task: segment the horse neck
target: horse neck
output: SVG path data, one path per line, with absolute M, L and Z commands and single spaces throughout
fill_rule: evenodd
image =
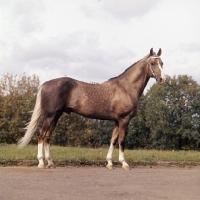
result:
M 131 94 L 135 97 L 139 98 L 142 94 L 149 80 L 147 64 L 143 61 L 141 60 L 134 65 L 129 68 L 120 78 L 120 82 L 126 86 L 126 87 L 130 94 Z

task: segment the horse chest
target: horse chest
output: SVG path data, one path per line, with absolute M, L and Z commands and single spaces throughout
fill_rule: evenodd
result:
M 130 114 L 133 110 L 137 109 L 137 104 L 132 101 L 130 97 L 127 96 L 126 98 L 122 98 L 117 101 L 116 102 L 114 106 L 115 108 L 115 112 L 119 114 L 117 115 L 129 115 L 129 112 Z

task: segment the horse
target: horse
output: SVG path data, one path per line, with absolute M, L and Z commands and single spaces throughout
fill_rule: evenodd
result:
M 118 76 L 110 79 L 100 84 L 91 84 L 68 77 L 63 77 L 50 80 L 42 84 L 38 91 L 35 105 L 31 119 L 26 128 L 26 134 L 18 141 L 18 148 L 23 148 L 29 143 L 37 128 L 41 114 L 43 117 L 43 122 L 38 134 L 38 151 L 37 158 L 39 162 L 38 168 L 55 168 L 50 152 L 50 138 L 52 133 L 55 128 L 57 123 L 63 112 L 70 114 L 72 112 L 76 113 L 84 117 L 103 120 L 113 120 L 115 124 L 112 134 L 110 145 L 106 158 L 107 162 L 106 168 L 113 169 L 112 156 L 115 144 L 118 140 L 119 150 L 119 161 L 122 165 L 123 169 L 128 170 L 131 168 L 126 161 L 124 155 L 126 131 L 130 120 L 137 114 L 138 101 L 144 90 L 150 78 L 155 78 L 157 83 L 161 85 L 165 83 L 166 77 L 163 72 L 163 63 L 160 57 L 162 52 L 161 48 L 156 55 L 152 47 L 149 53 L 142 59 L 133 64 Z M 43 156 L 43 148 L 44 150 L 45 158 L 47 162 L 47 166 L 45 166 Z

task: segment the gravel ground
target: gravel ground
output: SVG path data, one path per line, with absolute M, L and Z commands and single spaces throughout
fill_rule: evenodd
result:
M 0 167 L 0 200 L 7 200 L 56 200 L 64 199 L 67 200 L 110 200 L 108 199 L 121 200 L 154 200 L 167 199 L 171 200 L 176 199 L 187 200 L 200 199 L 200 167 L 186 167 L 182 168 L 172 167 L 135 167 L 128 171 L 126 171 L 118 167 L 112 170 L 108 170 L 104 167 L 59 167 L 55 169 L 37 169 L 37 167 Z

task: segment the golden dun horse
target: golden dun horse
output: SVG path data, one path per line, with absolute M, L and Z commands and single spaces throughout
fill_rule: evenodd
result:
M 162 52 L 160 48 L 157 54 L 151 49 L 149 54 L 142 59 L 132 65 L 121 74 L 118 76 L 100 84 L 90 84 L 67 77 L 59 78 L 45 82 L 40 88 L 38 92 L 35 107 L 32 115 L 31 120 L 26 128 L 27 130 L 24 136 L 18 143 L 20 149 L 21 148 L 25 147 L 30 141 L 36 130 L 40 116 L 43 115 L 43 123 L 38 135 L 38 159 L 39 161 L 38 168 L 44 168 L 43 149 L 44 147 L 45 157 L 48 163 L 47 167 L 51 169 L 55 167 L 50 154 L 50 137 L 59 119 L 63 112 L 70 114 L 72 112 L 76 113 L 88 118 L 107 120 L 114 120 L 115 124 L 112 134 L 109 151 L 106 158 L 108 163 L 106 168 L 111 169 L 113 168 L 112 155 L 115 143 L 118 141 L 119 147 L 119 160 L 122 164 L 122 167 L 127 170 L 129 166 L 125 160 L 124 154 L 126 130 L 130 121 L 137 113 L 138 102 L 141 95 L 150 78 L 155 78 L 158 84 L 162 84 L 165 83 L 166 78 L 163 72 L 163 63 L 160 57 Z

